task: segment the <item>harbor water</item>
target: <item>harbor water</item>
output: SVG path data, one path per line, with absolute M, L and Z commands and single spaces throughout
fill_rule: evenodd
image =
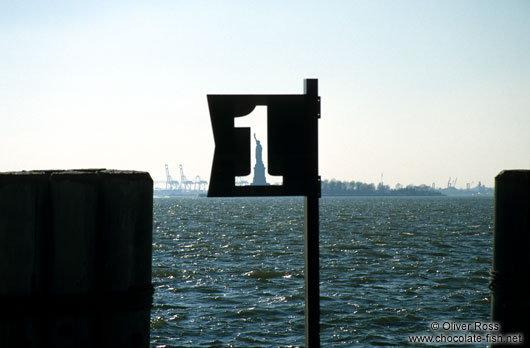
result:
M 490 309 L 488 285 L 491 264 L 493 225 L 493 197 L 325 197 L 320 200 L 320 217 L 321 341 L 323 347 L 382 346 L 408 346 L 408 335 L 430 333 L 429 324 L 434 321 L 464 323 L 479 321 L 489 323 Z M 296 347 L 304 345 L 303 198 L 207 198 L 169 197 L 154 199 L 153 262 L 154 303 L 151 316 L 151 347 Z

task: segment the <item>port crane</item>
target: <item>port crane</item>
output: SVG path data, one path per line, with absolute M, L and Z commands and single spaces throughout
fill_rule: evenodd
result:
M 206 191 L 208 182 L 201 179 L 199 175 L 197 175 L 195 179 L 194 186 L 194 190 L 197 191 Z
M 161 184 L 165 184 L 165 191 L 176 191 L 173 193 L 199 193 L 207 191 L 208 187 L 208 182 L 204 180 L 198 175 L 196 176 L 194 181 L 187 179 L 184 173 L 182 164 L 179 164 L 179 168 L 180 172 L 181 180 L 180 182 L 176 180 L 171 176 L 169 166 L 168 164 L 165 164 L 165 181 L 157 181 L 154 183 Z
M 180 173 L 181 177 L 181 185 L 180 187 L 182 191 L 191 191 L 192 189 L 193 181 L 187 179 L 184 173 L 182 164 L 179 164 Z
M 166 180 L 166 190 L 170 190 L 177 189 L 179 184 L 178 181 L 172 179 L 171 175 L 170 174 L 168 164 L 165 164 Z

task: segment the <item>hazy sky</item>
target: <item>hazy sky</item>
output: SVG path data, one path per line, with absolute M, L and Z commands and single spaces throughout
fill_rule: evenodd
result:
M 303 78 L 318 78 L 322 105 L 320 125 L 320 172 L 322 177 L 378 183 L 383 172 L 385 184 L 435 184 L 446 187 L 448 177 L 458 177 L 457 188 L 479 180 L 491 187 L 499 170 L 530 167 L 530 0 L 470 1 L 273 1 L 27 1 L 0 1 L 0 171 L 60 168 L 98 167 L 148 170 L 156 181 L 164 178 L 164 163 L 168 163 L 175 177 L 181 163 L 189 179 L 198 174 L 208 181 L 214 147 L 206 95 L 248 93 L 303 94 Z

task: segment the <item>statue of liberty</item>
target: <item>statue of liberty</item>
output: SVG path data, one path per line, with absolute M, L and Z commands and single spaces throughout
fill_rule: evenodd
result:
M 262 148 L 261 143 L 257 138 L 255 132 L 254 134 L 254 138 L 256 142 L 256 148 L 255 153 L 256 163 L 254 167 L 254 176 L 253 180 L 252 185 L 267 185 L 267 183 L 265 177 L 265 167 L 263 163 L 262 156 Z
M 256 142 L 256 149 L 255 153 L 256 159 L 256 163 L 263 163 L 262 158 L 262 149 L 261 142 L 256 138 L 256 134 L 254 132 L 254 138 Z

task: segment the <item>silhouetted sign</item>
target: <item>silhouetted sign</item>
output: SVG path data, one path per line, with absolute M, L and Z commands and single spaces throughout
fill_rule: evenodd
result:
M 207 95 L 215 143 L 215 150 L 209 186 L 208 197 L 246 196 L 297 196 L 320 195 L 320 180 L 318 174 L 318 120 L 320 116 L 320 98 L 318 94 L 318 79 L 305 79 L 305 94 L 297 95 Z M 251 171 L 251 128 L 236 128 L 234 118 L 249 115 L 257 105 L 267 105 L 268 163 L 268 174 L 283 177 L 283 185 L 254 186 L 236 186 L 236 176 L 248 176 Z

